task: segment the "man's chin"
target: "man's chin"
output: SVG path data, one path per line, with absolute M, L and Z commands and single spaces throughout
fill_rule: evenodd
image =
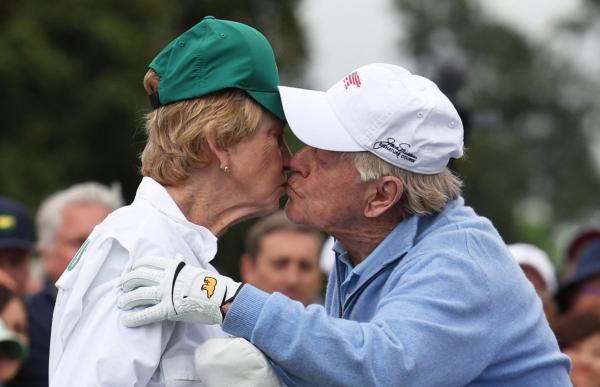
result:
M 304 223 L 301 216 L 299 216 L 299 212 L 297 210 L 297 205 L 292 198 L 288 197 L 288 199 L 286 203 L 284 208 L 286 215 L 291 222 L 298 224 L 304 224 Z

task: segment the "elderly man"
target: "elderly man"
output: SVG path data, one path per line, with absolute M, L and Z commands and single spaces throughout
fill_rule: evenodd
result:
M 20 372 L 10 386 L 37 387 L 48 386 L 48 368 L 51 325 L 57 293 L 55 283 L 95 226 L 101 222 L 109 213 L 123 205 L 123 201 L 119 189 L 107 187 L 94 181 L 75 185 L 53 194 L 43 201 L 37 215 L 37 231 L 38 239 L 37 248 L 45 270 L 47 282 L 43 290 L 33 295 L 27 300 L 31 353 Z
M 460 195 L 461 181 L 446 168 L 450 158 L 463 156 L 463 128 L 455 108 L 433 83 L 398 66 L 377 64 L 361 67 L 324 92 L 281 87 L 281 95 L 288 124 L 297 137 L 308 145 L 292 158 L 286 212 L 292 221 L 319 228 L 335 237 L 336 265 L 329 278 L 325 307 L 313 305 L 306 307 L 280 294 L 268 294 L 248 284 L 241 287 L 233 301 L 211 298 L 219 288 L 232 286 L 226 278 L 189 266 L 173 266 L 168 259 L 150 258 L 125 277 L 126 288 L 140 287 L 122 296 L 120 304 L 125 309 L 144 304 L 157 304 L 125 316 L 125 325 L 137 326 L 177 315 L 181 320 L 220 323 L 220 318 L 208 319 L 206 310 L 218 305 L 222 308 L 224 331 L 251 341 L 285 372 L 288 383 L 304 386 L 569 386 L 569 360 L 562 354 L 543 314 L 541 303 L 491 223 L 466 206 Z M 173 287 L 186 290 L 173 297 Z M 157 299 L 148 302 L 150 291 Z
M 270 293 L 276 291 L 280 292 L 293 299 L 301 302 L 305 305 L 313 303 L 318 299 L 322 282 L 322 275 L 319 264 L 321 246 L 324 238 L 320 232 L 312 228 L 292 223 L 283 212 L 279 211 L 258 221 L 249 230 L 246 239 L 246 251 L 240 261 L 240 272 L 242 281 Z

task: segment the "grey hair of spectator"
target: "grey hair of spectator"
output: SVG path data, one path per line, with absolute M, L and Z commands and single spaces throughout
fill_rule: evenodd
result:
M 96 182 L 86 182 L 84 183 L 76 184 L 64 190 L 59 191 L 46 198 L 41 204 L 37 214 L 36 221 L 38 241 L 37 246 L 49 248 L 53 246 L 57 233 L 61 226 L 63 210 L 68 207 L 75 204 L 93 204 L 105 207 L 109 213 L 124 205 L 120 184 L 115 183 L 110 187 L 104 185 Z

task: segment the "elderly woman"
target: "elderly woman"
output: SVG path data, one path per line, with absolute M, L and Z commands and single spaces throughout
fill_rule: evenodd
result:
M 120 321 L 122 312 L 116 306 L 123 275 L 144 256 L 181 256 L 191 265 L 214 271 L 210 263 L 217 251 L 217 237 L 235 222 L 274 211 L 285 189 L 285 175 L 290 155 L 282 135 L 284 118 L 277 87 L 279 79 L 272 49 L 265 37 L 254 29 L 242 24 L 208 17 L 167 45 L 151 63 L 143 84 L 155 109 L 146 116 L 147 143 L 141 157 L 143 178 L 133 203 L 114 212 L 92 232 L 57 283 L 59 292 L 53 321 L 50 360 L 50 386 L 179 386 L 198 385 L 198 377 L 190 353 L 207 339 L 225 336 L 218 326 L 187 325 L 177 322 L 164 322 L 135 330 L 125 328 Z M 227 299 L 232 298 L 237 288 L 233 286 L 224 294 L 213 295 Z M 208 283 L 202 288 L 212 295 L 215 284 Z

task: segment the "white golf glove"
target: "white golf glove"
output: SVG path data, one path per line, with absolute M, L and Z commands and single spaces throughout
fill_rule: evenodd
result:
M 195 322 L 207 324 L 222 324 L 223 318 L 221 306 L 233 300 L 242 285 L 225 276 L 185 264 L 182 260 L 157 257 L 144 257 L 135 262 L 131 270 L 125 277 L 121 285 L 124 293 L 118 300 L 118 307 L 125 310 L 141 306 L 146 308 L 128 313 L 123 317 L 123 324 L 128 327 L 135 327 L 165 320 Z

